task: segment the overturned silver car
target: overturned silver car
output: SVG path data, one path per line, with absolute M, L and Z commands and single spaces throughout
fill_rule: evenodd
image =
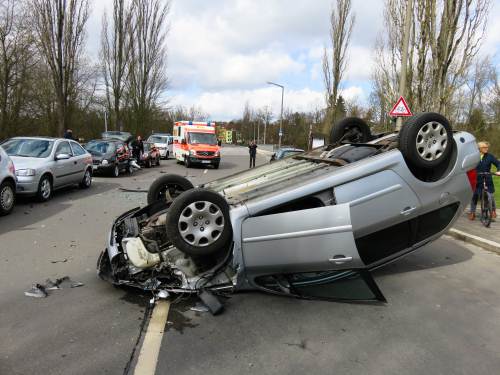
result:
M 177 175 L 166 175 L 155 181 L 148 192 L 148 206 L 126 212 L 114 222 L 108 240 L 107 248 L 98 259 L 98 274 L 116 285 L 127 285 L 157 292 L 217 295 L 252 289 L 304 298 L 343 300 L 386 300 L 370 275 L 370 271 L 409 253 L 441 236 L 461 214 L 473 194 L 466 173 L 477 165 L 479 156 L 474 137 L 467 132 L 453 132 L 446 118 L 436 113 L 422 113 L 411 118 L 399 132 L 372 135 L 364 122 L 356 118 L 346 118 L 332 128 L 330 145 L 195 187 L 187 180 Z

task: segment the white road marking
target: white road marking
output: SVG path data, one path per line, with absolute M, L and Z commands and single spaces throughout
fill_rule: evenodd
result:
M 134 372 L 135 375 L 154 375 L 156 370 L 157 362 L 163 336 L 167 321 L 170 304 L 170 302 L 165 300 L 159 300 L 154 307 L 152 314 L 141 349 Z

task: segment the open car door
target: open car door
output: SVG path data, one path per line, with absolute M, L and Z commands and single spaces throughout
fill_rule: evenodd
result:
M 355 243 L 352 229 L 349 204 L 335 205 L 270 215 L 247 218 L 242 225 L 242 249 L 247 279 L 255 286 L 270 292 L 291 295 L 304 298 L 339 300 L 373 300 L 386 301 L 360 257 Z

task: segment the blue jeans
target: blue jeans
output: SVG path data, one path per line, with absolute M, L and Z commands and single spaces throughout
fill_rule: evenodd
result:
M 471 202 L 470 207 L 470 213 L 474 213 L 476 212 L 476 208 L 479 197 L 479 193 L 478 192 L 474 192 Z M 494 197 L 492 193 L 488 192 L 487 193 L 488 195 L 490 200 L 492 201 L 492 207 L 495 212 L 496 210 L 496 205 Z

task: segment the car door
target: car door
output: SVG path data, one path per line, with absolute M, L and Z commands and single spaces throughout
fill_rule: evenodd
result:
M 75 168 L 75 173 L 72 177 L 72 181 L 76 183 L 82 181 L 86 169 L 89 161 L 88 157 L 85 150 L 76 142 L 70 142 L 70 145 L 73 152 L 73 157 Z
M 55 169 L 54 187 L 62 186 L 70 183 L 75 171 L 75 166 L 72 151 L 68 141 L 60 141 L 56 146 L 54 167 Z M 57 159 L 61 155 L 67 155 L 70 157 L 66 159 Z
M 254 286 L 273 292 L 289 294 L 301 297 L 342 300 L 340 299 L 384 300 L 382 295 L 368 272 L 357 250 L 353 234 L 349 204 L 335 205 L 269 215 L 248 218 L 242 222 L 242 251 L 247 277 Z M 341 297 L 338 292 L 351 289 L 346 287 L 333 287 L 347 282 L 355 290 L 365 290 L 360 295 L 345 293 Z M 354 287 L 354 281 L 358 286 Z
M 365 177 L 337 186 L 334 190 L 337 203 L 349 204 L 354 235 L 356 239 L 356 244 L 362 260 L 368 266 L 383 263 L 393 257 L 397 256 L 402 252 L 410 249 L 415 237 L 416 221 L 421 209 L 421 202 L 409 185 L 392 170 L 384 170 Z

